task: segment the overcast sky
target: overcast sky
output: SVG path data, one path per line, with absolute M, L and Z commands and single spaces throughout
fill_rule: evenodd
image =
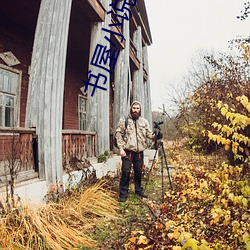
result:
M 149 57 L 152 105 L 152 110 L 158 110 L 159 105 L 161 108 L 163 103 L 168 106 L 169 100 L 168 94 L 172 89 L 171 84 L 178 84 L 183 75 L 187 72 L 191 60 L 200 50 L 211 51 L 223 51 L 227 50 L 229 40 L 239 37 L 250 37 L 250 18 L 242 22 L 236 18 L 244 9 L 244 0 L 145 0 L 153 40 L 153 44 L 148 48 Z

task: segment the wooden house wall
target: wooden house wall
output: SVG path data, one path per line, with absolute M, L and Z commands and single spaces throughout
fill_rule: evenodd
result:
M 79 95 L 83 95 L 80 89 L 83 85 L 82 81 L 83 81 L 84 78 L 79 74 L 75 74 L 71 71 L 67 71 L 67 77 L 65 80 L 64 100 L 63 115 L 63 129 L 72 130 L 78 130 L 79 128 L 78 115 L 78 99 Z
M 145 96 L 150 96 L 150 88 L 144 84 L 149 84 L 149 80 L 143 80 L 143 60 L 147 60 L 146 50 L 142 53 L 143 47 L 150 43 L 150 38 L 141 22 L 141 16 L 133 10 L 133 19 L 124 22 L 123 33 L 126 40 L 124 44 L 119 44 L 122 48 L 112 77 L 102 70 L 90 64 L 90 60 L 93 54 L 97 44 L 111 46 L 103 37 L 109 33 L 105 33 L 100 29 L 107 28 L 111 21 L 110 15 L 103 16 L 104 10 L 109 11 L 111 0 L 89 0 L 85 3 L 73 0 L 34 0 L 34 11 L 31 4 L 27 7 L 27 1 L 23 1 L 25 8 L 29 8 L 32 18 L 29 25 L 29 17 L 23 14 L 24 23 L 13 17 L 19 11 L 8 5 L 9 13 L 12 13 L 12 18 L 6 27 L 6 17 L 7 11 L 2 15 L 0 6 L 0 52 L 12 51 L 21 63 L 13 68 L 22 71 L 22 77 L 20 111 L 20 126 L 35 127 L 39 138 L 38 144 L 40 177 L 51 183 L 62 178 L 62 154 L 61 149 L 62 129 L 75 130 L 79 129 L 78 120 L 78 97 L 81 93 L 80 89 L 87 78 L 86 74 L 90 69 L 94 74 L 103 73 L 107 76 L 107 91 L 96 90 L 94 96 L 91 96 L 92 86 L 88 88 L 87 117 L 87 130 L 97 132 L 97 145 L 98 155 L 112 147 L 111 135 L 121 116 L 128 114 L 130 104 L 132 100 L 137 99 L 147 106 L 143 111 L 147 119 L 151 112 L 149 103 Z M 136 47 L 137 51 L 131 52 L 132 42 Z M 18 0 L 13 1 L 18 7 Z
M 11 20 L 0 12 L 0 53 L 11 51 L 20 62 L 20 64 L 9 67 L 15 69 L 22 72 L 22 76 L 20 96 L 20 118 L 19 127 L 23 127 L 25 122 L 25 118 L 27 98 L 28 87 L 29 77 L 29 68 L 31 59 L 33 39 L 34 37 L 26 30 L 21 26 Z M 0 64 L 7 66 L 4 61 L 0 58 Z

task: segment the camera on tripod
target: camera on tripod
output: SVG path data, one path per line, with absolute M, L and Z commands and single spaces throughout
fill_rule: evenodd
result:
M 164 124 L 163 123 L 163 121 L 157 122 L 158 121 L 154 121 L 154 129 L 156 129 L 161 130 L 160 125 Z
M 163 135 L 160 130 L 161 130 L 160 125 L 164 124 L 163 123 L 163 121 L 159 121 L 161 122 L 154 121 L 154 127 L 155 131 L 154 132 L 156 136 L 155 140 L 156 138 L 156 140 L 164 138 L 163 137 Z
M 163 121 L 154 121 L 154 129 L 155 139 L 154 143 L 155 153 L 151 167 L 148 173 L 148 178 L 145 186 L 145 190 L 149 179 L 150 174 L 153 168 L 156 159 L 156 155 L 158 159 L 158 157 L 160 158 L 161 166 L 162 185 L 162 204 L 164 201 L 164 161 L 165 163 L 165 168 L 166 166 L 169 181 L 170 189 L 172 189 L 172 182 L 170 174 L 165 151 L 162 138 L 163 138 L 163 134 L 161 133 L 161 129 L 160 125 L 164 124 L 163 123 Z M 158 156 L 157 154 L 158 152 Z

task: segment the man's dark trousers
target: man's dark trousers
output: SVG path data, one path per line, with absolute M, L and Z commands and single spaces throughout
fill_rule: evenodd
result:
M 129 185 L 130 179 L 130 174 L 132 165 L 133 163 L 134 175 L 135 193 L 139 194 L 143 192 L 143 189 L 141 185 L 142 176 L 143 156 L 143 152 L 137 152 L 126 150 L 125 149 L 126 155 L 126 157 L 122 157 L 122 176 L 121 176 L 119 188 L 120 188 L 120 197 L 127 198 L 128 196 Z

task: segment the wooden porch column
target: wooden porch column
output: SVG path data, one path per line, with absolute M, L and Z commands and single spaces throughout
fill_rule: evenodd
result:
M 35 35 L 34 46 L 32 55 L 31 68 L 26 114 L 26 127 L 36 127 L 38 139 L 38 148 L 39 174 L 40 178 L 45 179 L 49 183 L 62 180 L 62 128 L 63 98 L 65 71 L 67 44 L 70 16 L 72 0 L 42 0 L 39 13 Z
M 102 28 L 109 29 L 111 28 L 108 25 L 111 23 L 111 15 L 105 14 L 105 21 L 101 23 L 99 22 L 92 23 L 90 44 L 89 71 L 91 70 L 91 74 L 98 76 L 98 74 L 102 74 L 106 76 L 107 80 L 105 85 L 102 84 L 104 79 L 103 76 L 97 84 L 102 87 L 108 89 L 106 91 L 98 88 L 97 87 L 92 97 L 91 95 L 93 87 L 88 85 L 87 117 L 87 130 L 97 132 L 97 154 L 102 154 L 105 150 L 109 150 L 110 146 L 109 139 L 109 97 L 110 81 L 110 77 L 109 72 L 96 66 L 91 65 L 90 63 L 94 54 L 97 44 L 105 46 L 109 49 L 111 44 L 103 37 L 108 36 L 106 37 L 110 38 L 110 33 L 103 31 Z M 111 7 L 109 5 L 111 2 L 111 0 L 100 0 L 101 3 L 107 12 Z
M 145 105 L 144 101 L 146 102 L 146 100 L 144 100 L 144 93 L 143 72 L 143 63 L 142 44 L 142 37 L 141 28 L 142 27 L 138 26 L 136 31 L 134 32 L 133 37 L 133 41 L 137 50 L 137 58 L 138 58 L 140 62 L 140 66 L 139 69 L 133 72 L 133 101 L 136 100 L 140 102 L 142 107 L 142 116 L 144 116 L 145 112 Z
M 146 119 L 148 119 L 150 125 L 152 125 L 152 114 L 151 97 L 150 80 L 149 70 L 148 57 L 148 49 L 147 45 L 145 46 L 144 46 L 142 50 L 143 54 L 143 61 L 144 67 L 148 75 L 146 82 L 144 79 L 144 91 L 145 109 L 144 115 Z
M 129 51 L 130 45 L 129 22 L 130 21 L 124 21 L 123 28 L 123 33 L 125 40 L 125 47 L 124 49 L 120 51 L 119 57 L 115 68 L 114 82 L 115 86 L 114 93 L 114 111 L 113 115 L 114 119 L 114 130 L 116 129 L 119 119 L 123 116 L 127 116 L 129 112 L 130 102 L 130 91 L 131 79 Z

